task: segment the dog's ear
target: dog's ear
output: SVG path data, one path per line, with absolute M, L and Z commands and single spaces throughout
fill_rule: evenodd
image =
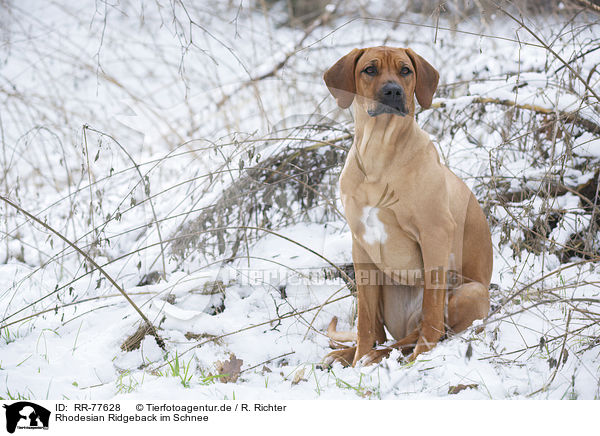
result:
M 356 93 L 355 72 L 355 68 L 358 60 L 363 53 L 365 49 L 354 49 L 340 59 L 330 68 L 324 73 L 324 80 L 329 90 L 335 99 L 339 107 L 346 109 L 351 105 Z
M 423 58 L 408 47 L 406 51 L 412 62 L 415 69 L 416 80 L 415 95 L 421 107 L 427 110 L 431 105 L 432 99 L 437 87 L 439 79 L 439 72 Z

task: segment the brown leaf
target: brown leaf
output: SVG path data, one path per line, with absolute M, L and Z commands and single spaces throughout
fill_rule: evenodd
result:
M 239 377 L 242 364 L 243 364 L 243 360 L 237 359 L 234 353 L 230 353 L 230 359 L 224 362 L 218 361 L 215 363 L 215 367 L 219 375 L 219 380 L 223 383 L 229 383 L 227 382 L 235 383 Z
M 448 394 L 456 394 L 466 389 L 476 389 L 478 386 L 478 384 L 470 384 L 466 385 L 462 384 L 459 384 L 455 386 L 450 386 L 448 390 Z
M 297 385 L 299 382 L 304 380 L 305 382 L 304 375 L 305 371 L 304 368 L 299 369 L 301 370 L 296 371 L 296 372 L 292 381 L 292 385 Z

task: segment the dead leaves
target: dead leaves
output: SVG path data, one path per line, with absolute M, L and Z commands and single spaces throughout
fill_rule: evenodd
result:
M 219 379 L 222 383 L 235 383 L 237 380 L 241 372 L 241 367 L 243 363 L 243 360 L 237 358 L 234 353 L 230 353 L 230 359 L 223 362 L 219 361 L 215 362 L 215 367 L 218 373 Z
M 468 389 L 474 389 L 478 388 L 478 384 L 469 384 L 467 385 L 463 384 L 459 384 L 455 386 L 450 386 L 448 390 L 448 394 L 457 394 L 462 391 Z
M 141 343 L 144 339 L 146 335 L 152 334 L 151 329 L 147 324 L 141 323 L 136 331 L 131 335 L 122 343 L 121 348 L 122 351 L 127 352 L 141 348 L 140 347 Z
M 306 379 L 304 377 L 305 372 L 304 368 L 301 368 L 301 369 L 295 372 L 292 382 L 292 385 L 296 385 L 302 381 L 306 381 Z

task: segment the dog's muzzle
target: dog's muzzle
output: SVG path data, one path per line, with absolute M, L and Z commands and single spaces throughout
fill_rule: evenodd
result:
M 375 108 L 367 110 L 368 114 L 372 117 L 385 113 L 403 116 L 407 115 L 408 111 L 406 105 L 406 98 L 404 90 L 399 84 L 392 82 L 388 82 L 380 89 Z

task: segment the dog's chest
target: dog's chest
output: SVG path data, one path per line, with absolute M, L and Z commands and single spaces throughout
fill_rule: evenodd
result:
M 347 221 L 355 239 L 369 256 L 370 260 L 382 269 L 420 269 L 422 265 L 422 259 L 420 250 L 410 224 L 410 207 L 404 196 L 402 187 L 396 186 L 389 180 L 384 179 L 376 180 L 372 178 L 365 178 L 357 164 L 351 163 L 344 168 L 340 181 L 341 196 Z

